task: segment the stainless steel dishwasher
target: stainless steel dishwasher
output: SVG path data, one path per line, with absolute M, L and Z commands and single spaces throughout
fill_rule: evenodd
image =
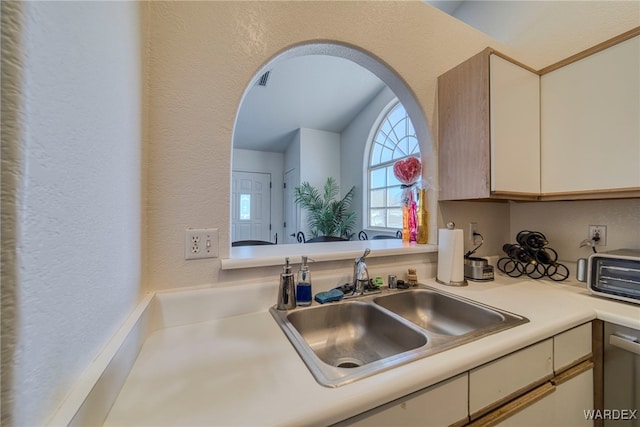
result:
M 627 426 L 640 427 L 640 331 L 606 322 L 604 328 L 604 409 L 612 411 L 604 416 L 604 426 Z

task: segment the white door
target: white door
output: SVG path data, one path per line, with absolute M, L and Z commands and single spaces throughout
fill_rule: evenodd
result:
M 283 238 L 284 243 L 297 243 L 296 236 L 297 232 L 300 231 L 298 227 L 299 219 L 299 209 L 295 201 L 295 187 L 299 185 L 296 178 L 295 169 L 286 172 L 284 176 L 284 240 Z
M 271 191 L 270 187 L 271 177 L 268 173 L 247 172 L 233 171 L 232 176 L 232 241 L 245 240 L 257 240 L 272 241 L 270 234 L 270 207 Z

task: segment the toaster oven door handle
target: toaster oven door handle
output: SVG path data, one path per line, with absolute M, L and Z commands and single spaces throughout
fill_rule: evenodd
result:
M 609 336 L 609 343 L 612 345 L 633 353 L 640 356 L 640 343 L 632 339 L 625 337 L 621 337 L 613 334 Z

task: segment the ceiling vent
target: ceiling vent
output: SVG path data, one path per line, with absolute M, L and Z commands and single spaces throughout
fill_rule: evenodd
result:
M 270 76 L 270 71 L 266 71 L 265 73 L 261 75 L 257 82 L 258 87 L 259 86 L 266 87 Z

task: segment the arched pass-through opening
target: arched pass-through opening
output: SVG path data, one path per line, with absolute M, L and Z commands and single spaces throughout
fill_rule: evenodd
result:
M 404 106 L 412 121 L 420 146 L 423 164 L 423 177 L 429 180 L 429 185 L 433 185 L 432 178 L 435 174 L 436 164 L 432 139 L 426 117 L 412 91 L 400 75 L 394 70 L 376 57 L 357 47 L 333 42 L 314 42 L 294 46 L 283 51 L 272 58 L 256 71 L 246 89 L 238 108 L 239 113 L 249 92 L 255 85 L 259 78 L 279 64 L 297 57 L 313 55 L 320 55 L 339 58 L 353 62 L 373 74 L 387 86 Z M 236 116 L 233 133 L 234 142 L 238 131 L 238 116 Z M 435 200 L 430 200 L 430 207 L 432 211 L 435 207 Z M 435 215 L 431 215 L 431 228 L 433 230 Z M 231 251 L 231 258 L 234 258 L 234 251 Z

